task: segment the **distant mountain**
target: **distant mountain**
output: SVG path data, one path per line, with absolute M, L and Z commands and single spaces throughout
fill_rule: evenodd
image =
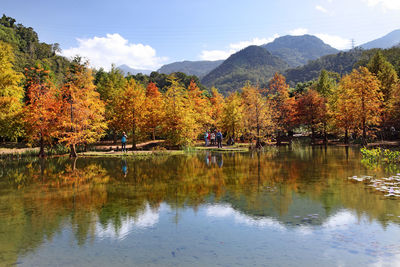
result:
M 315 36 L 310 35 L 294 36 L 287 35 L 282 37 L 276 38 L 273 42 L 263 45 L 261 45 L 274 55 L 282 59 L 288 63 L 291 67 L 295 67 L 300 66 L 306 64 L 310 60 L 314 60 L 322 56 L 330 54 L 335 54 L 340 51 L 325 43 L 320 39 Z
M 188 75 L 195 75 L 201 78 L 202 77 L 204 76 L 212 70 L 219 66 L 223 61 L 224 60 L 220 60 L 216 61 L 188 61 L 176 62 L 164 65 L 159 69 L 158 68 L 157 72 L 166 74 L 170 74 L 176 72 L 182 72 Z
M 304 82 L 312 80 L 317 79 L 322 69 L 336 72 L 342 75 L 350 72 L 357 64 L 362 58 L 364 51 L 360 49 L 354 49 L 347 52 L 341 52 L 337 54 L 329 55 L 324 56 L 318 59 L 311 61 L 305 65 L 299 67 L 286 70 L 283 74 L 286 78 L 287 82 L 292 86 L 299 82 Z
M 230 91 L 234 91 L 239 89 L 248 81 L 252 82 L 252 84 L 263 84 L 269 81 L 275 72 L 281 72 L 289 67 L 288 64 L 278 57 L 274 56 L 263 47 L 252 45 L 232 55 L 220 65 L 205 76 L 201 81 L 205 85 L 209 87 L 214 86 L 218 88 L 221 92 L 226 93 Z
M 386 35 L 382 37 L 366 43 L 359 46 L 365 49 L 380 48 L 384 49 L 393 47 L 394 46 L 398 46 L 400 43 L 400 29 L 393 31 Z
M 151 70 L 135 69 L 132 68 L 127 65 L 124 64 L 117 67 L 119 69 L 126 75 L 129 73 L 133 75 L 135 75 L 139 73 L 146 74 L 144 75 L 148 75 L 153 71 Z

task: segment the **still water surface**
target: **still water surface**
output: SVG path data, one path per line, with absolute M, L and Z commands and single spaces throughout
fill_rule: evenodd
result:
M 372 190 L 365 184 L 347 178 L 351 176 L 371 175 L 375 177 L 386 177 L 397 173 L 396 167 L 382 168 L 362 163 L 358 149 L 337 148 L 309 148 L 275 149 L 262 153 L 201 153 L 136 160 L 116 158 L 80 158 L 75 162 L 67 158 L 40 160 L 6 161 L 0 163 L 0 265 L 39 266 L 277 266 L 400 266 L 400 200 Z

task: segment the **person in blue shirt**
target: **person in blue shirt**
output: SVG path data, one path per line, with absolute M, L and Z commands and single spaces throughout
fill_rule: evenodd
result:
M 208 146 L 208 136 L 209 134 L 207 130 L 204 134 L 205 144 L 205 146 Z
M 125 132 L 124 131 L 121 139 L 122 147 L 122 152 L 127 152 L 126 147 L 127 140 L 127 136 Z
M 223 137 L 221 131 L 218 131 L 216 135 L 218 148 L 222 148 L 222 141 Z

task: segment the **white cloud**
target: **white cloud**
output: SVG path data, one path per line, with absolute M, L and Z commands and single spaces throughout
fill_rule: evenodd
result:
M 219 50 L 203 50 L 201 53 L 200 58 L 203 60 L 209 60 L 213 61 L 216 60 L 225 59 L 229 57 L 235 51 L 227 50 L 229 51 Z
M 225 50 L 204 50 L 202 51 L 200 56 L 199 57 L 203 60 L 215 60 L 226 59 L 232 54 L 238 51 L 251 45 L 262 45 L 271 42 L 276 38 L 280 36 L 276 34 L 269 38 L 254 38 L 251 40 L 243 41 L 235 43 L 231 43 Z
M 351 41 L 348 39 L 339 36 L 326 34 L 322 33 L 309 33 L 309 30 L 305 28 L 299 28 L 289 31 L 290 36 L 291 35 L 298 36 L 306 34 L 310 34 L 316 36 L 322 40 L 327 44 L 331 45 L 331 46 L 340 50 L 347 49 L 351 48 Z
M 294 36 L 298 36 L 303 35 L 308 33 L 308 29 L 304 28 L 296 28 L 296 29 L 289 31 L 289 34 Z
M 324 13 L 328 13 L 328 10 L 323 7 L 319 5 L 315 6 L 315 9 Z
M 322 40 L 326 43 L 330 45 L 335 48 L 340 50 L 347 49 L 351 48 L 351 40 L 339 36 L 326 34 L 318 33 L 320 34 L 313 34 Z
M 157 57 L 155 49 L 148 45 L 138 44 L 133 44 L 117 33 L 112 34 L 107 34 L 106 37 L 95 37 L 87 39 L 77 39 L 79 46 L 64 50 L 60 53 L 64 56 L 72 57 L 79 55 L 89 60 L 91 66 L 98 68 L 102 67 L 108 71 L 113 63 L 117 65 L 125 64 L 133 68 L 140 69 L 147 69 L 154 70 L 160 67 L 168 58 Z
M 400 1 L 398 0 L 364 0 L 364 2 L 367 2 L 368 6 L 373 7 L 379 5 L 385 10 L 400 10 Z

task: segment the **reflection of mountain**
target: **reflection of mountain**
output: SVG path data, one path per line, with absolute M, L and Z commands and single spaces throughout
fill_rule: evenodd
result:
M 362 216 L 377 220 L 384 225 L 396 221 L 400 213 L 400 201 L 391 201 L 370 192 L 361 185 L 345 179 L 350 176 L 376 173 L 367 169 L 361 164 L 358 151 L 344 148 L 329 148 L 307 147 L 294 150 L 276 149 L 262 153 L 242 154 L 238 153 L 210 154 L 194 154 L 166 157 L 162 156 L 144 160 L 127 159 L 127 175 L 122 174 L 121 159 L 81 158 L 75 163 L 63 158 L 29 162 L 17 161 L 4 164 L 0 176 L 0 250 L 15 251 L 6 256 L 10 264 L 15 263 L 18 255 L 34 249 L 47 239 L 51 239 L 65 227 L 71 226 L 77 243 L 82 246 L 89 240 L 96 238 L 122 239 L 135 229 L 143 229 L 156 226 L 160 220 L 159 213 L 167 206 L 178 224 L 180 216 L 188 207 L 198 211 L 205 204 L 206 215 L 232 219 L 241 224 L 260 227 L 273 227 L 285 229 L 296 229 L 306 234 L 312 226 L 325 227 L 344 224 L 339 222 Z M 217 165 L 220 156 L 224 165 Z

